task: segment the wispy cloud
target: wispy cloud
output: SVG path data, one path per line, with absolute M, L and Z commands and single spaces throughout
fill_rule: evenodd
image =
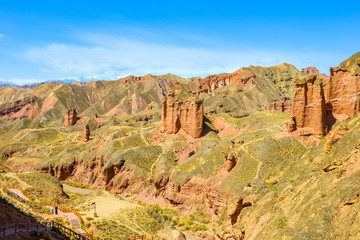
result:
M 84 36 L 83 42 L 77 45 L 73 44 L 67 44 L 55 43 L 39 47 L 30 47 L 23 54 L 24 58 L 39 65 L 39 68 L 53 79 L 57 76 L 76 76 L 77 80 L 84 81 L 99 79 L 107 80 L 129 75 L 161 74 L 172 73 L 184 77 L 205 76 L 209 74 L 215 74 L 225 72 L 232 72 L 243 66 L 255 65 L 262 66 L 271 66 L 286 62 L 293 64 L 300 69 L 303 67 L 311 66 L 315 63 L 322 63 L 319 70 L 327 72 L 330 60 L 335 58 L 327 54 L 323 54 L 311 52 L 286 52 L 255 50 L 239 50 L 232 50 L 225 47 L 222 49 L 209 47 L 205 48 L 186 46 L 160 44 L 143 41 L 135 41 L 129 38 L 115 37 L 108 35 L 91 34 Z M 88 79 L 86 76 L 93 76 Z
M 243 50 L 245 51 L 233 50 L 209 49 L 155 44 L 127 39 L 100 35 L 92 35 L 90 44 L 86 47 L 78 45 L 62 44 L 53 43 L 43 47 L 32 47 L 26 50 L 24 54 L 25 58 L 40 65 L 43 70 L 52 73 L 58 73 L 79 76 L 97 75 L 100 78 L 108 79 L 117 76 L 123 76 L 128 74 L 143 75 L 148 73 L 155 74 L 162 74 L 170 72 L 178 75 L 187 77 L 196 76 L 204 76 L 208 74 L 227 72 L 231 72 L 242 66 L 255 65 L 267 66 L 279 64 L 285 61 L 294 60 L 294 57 L 288 55 L 265 51 L 259 51 Z
M 4 38 L 5 37 L 4 34 L 0 33 L 0 38 Z

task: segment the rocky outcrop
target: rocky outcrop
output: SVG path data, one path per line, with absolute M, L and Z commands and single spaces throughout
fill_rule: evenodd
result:
M 300 129 L 300 135 L 310 135 L 323 136 L 328 132 L 337 121 L 341 121 L 354 116 L 360 111 L 360 51 L 343 62 L 336 68 L 330 68 L 330 77 L 324 90 L 323 84 L 324 80 L 323 75 L 319 73 L 317 69 L 313 68 L 303 69 L 302 73 L 306 76 L 306 80 L 296 84 L 293 103 L 292 117 L 292 121 L 289 127 L 289 132 Z
M 86 124 L 83 129 L 82 136 L 82 141 L 84 142 L 88 142 L 90 139 L 90 131 L 89 124 Z
M 66 126 L 75 125 L 77 121 L 77 110 L 75 109 L 70 109 L 65 113 L 64 120 L 64 126 Z
M 348 126 L 344 125 L 345 126 L 340 126 L 333 134 L 328 140 L 325 144 L 324 146 L 324 150 L 326 153 L 330 153 L 332 147 L 336 142 L 340 140 L 343 135 L 349 130 Z
M 167 98 L 164 99 L 162 103 L 162 111 L 160 131 L 164 133 L 171 134 L 175 134 L 181 129 L 194 138 L 198 138 L 201 137 L 203 128 L 203 102 L 195 97 L 182 91 L 179 89 L 175 89 L 168 94 Z
M 353 117 L 357 113 L 359 112 L 360 85 L 360 73 L 356 72 L 356 68 L 360 68 L 360 53 L 358 58 L 356 66 L 341 67 L 341 65 L 336 68 L 330 68 L 331 75 L 329 81 L 327 85 L 327 100 L 329 104 L 328 112 L 329 124 L 332 124 L 332 122 L 345 119 L 349 117 Z
M 308 135 L 323 136 L 327 133 L 326 121 L 325 100 L 325 96 L 324 92 L 322 79 L 321 79 L 314 75 L 308 77 L 301 82 L 297 82 L 295 87 L 293 104 L 292 111 L 292 123 L 290 127 L 291 130 L 298 130 L 301 132 L 300 135 Z
M 224 166 L 227 172 L 229 172 L 234 168 L 238 161 L 239 161 L 240 157 L 238 154 L 239 153 L 230 153 L 232 154 L 228 154 L 228 156 L 226 158 L 225 162 L 225 166 Z
M 230 219 L 232 225 L 234 225 L 237 221 L 237 219 L 241 211 L 244 207 L 248 207 L 252 205 L 249 201 L 244 201 L 244 199 L 242 198 L 235 198 L 230 201 L 228 209 L 228 215 Z
M 0 108 L 0 115 L 1 117 L 10 118 L 29 118 L 29 119 L 37 117 L 37 112 L 35 108 L 34 107 L 34 103 L 39 99 L 35 96 L 32 97 L 27 97 L 5 105 Z
M 308 68 L 303 68 L 302 71 L 303 76 L 307 77 L 310 76 L 314 75 L 317 76 L 321 77 L 324 80 L 328 80 L 329 78 L 330 77 L 323 73 L 320 73 L 318 69 L 315 67 L 306 67 Z
M 281 112 L 290 113 L 291 113 L 292 107 L 291 102 L 289 98 L 284 98 L 283 100 L 279 101 L 274 101 L 274 102 L 269 104 L 269 105 L 265 107 L 265 110 L 276 110 Z
M 242 68 L 237 71 L 233 73 L 229 74 L 211 75 L 208 76 L 202 79 L 198 79 L 196 82 L 196 94 L 205 93 L 210 93 L 214 91 L 216 89 L 221 88 L 228 85 L 236 85 L 243 89 L 246 85 L 252 84 L 256 77 L 253 72 L 243 68 Z
M 218 136 L 222 138 L 227 137 L 231 137 L 241 135 L 243 132 L 243 130 L 235 128 L 234 125 L 226 121 L 224 118 L 220 117 L 216 117 L 213 122 L 213 124 L 215 128 L 218 133 Z

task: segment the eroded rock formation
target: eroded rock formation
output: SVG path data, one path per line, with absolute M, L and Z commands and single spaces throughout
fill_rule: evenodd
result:
M 205 93 L 210 93 L 214 91 L 215 89 L 223 87 L 229 85 L 237 85 L 241 88 L 243 88 L 248 85 L 253 83 L 253 80 L 257 79 L 253 72 L 250 71 L 242 68 L 230 74 L 214 75 L 210 75 L 202 79 L 198 79 L 196 82 L 196 94 Z
M 292 107 L 291 102 L 289 98 L 284 98 L 284 99 L 279 101 L 275 101 L 267 106 L 266 107 L 265 109 L 268 110 L 276 110 L 281 112 L 290 113 L 291 113 Z
M 289 131 L 300 130 L 300 135 L 307 135 L 324 136 L 332 127 L 336 121 L 341 121 L 354 116 L 360 111 L 360 51 L 343 62 L 336 68 L 330 68 L 330 77 L 323 88 L 324 77 L 314 68 L 303 69 L 303 74 L 307 76 L 305 81 L 301 81 L 296 84 L 293 102 L 292 121 L 289 127 Z
M 292 117 L 293 117 L 291 129 L 296 130 L 294 129 L 300 130 L 300 135 L 308 135 L 323 136 L 327 133 L 326 121 L 325 100 L 325 96 L 324 92 L 322 79 L 314 75 L 308 77 L 301 82 L 297 82 L 295 87 L 293 104 L 292 111 Z
M 90 138 L 90 131 L 89 124 L 86 124 L 83 129 L 82 136 L 82 141 L 84 142 L 88 142 Z
M 27 97 L 5 105 L 0 108 L 0 115 L 1 117 L 10 118 L 29 118 L 29 119 L 37 117 L 37 111 L 34 107 L 34 103 L 39 99 L 35 96 L 31 97 Z
M 314 75 L 317 76 L 321 77 L 324 80 L 328 80 L 329 78 L 330 77 L 323 73 L 320 73 L 318 69 L 315 67 L 306 67 L 308 68 L 303 68 L 302 71 L 303 76 L 307 77 L 310 76 Z
M 65 113 L 64 120 L 64 126 L 66 126 L 75 125 L 77 121 L 77 110 L 75 109 L 70 109 Z
M 330 68 L 330 72 L 331 74 L 330 79 L 327 85 L 327 100 L 331 106 L 328 110 L 329 125 L 332 121 L 343 120 L 349 117 L 353 117 L 357 113 L 359 112 L 360 86 L 360 69 L 358 73 L 356 70 L 360 65 L 360 53 L 359 55 L 358 62 L 352 66 L 351 65 L 347 67 L 341 65 L 336 68 Z
M 162 103 L 162 113 L 160 131 L 165 132 L 169 134 L 175 134 L 181 129 L 194 138 L 198 138 L 201 137 L 203 128 L 203 102 L 195 97 L 189 94 L 187 94 L 179 89 L 175 89 L 168 94 L 167 98 L 164 99 Z

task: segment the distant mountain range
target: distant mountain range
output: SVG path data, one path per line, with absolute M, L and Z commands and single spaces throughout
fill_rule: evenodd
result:
M 80 80 L 78 80 L 74 78 L 67 78 L 63 79 L 57 79 L 49 80 L 41 82 L 30 84 L 25 84 L 21 85 L 14 83 L 6 81 L 0 81 L 0 88 L 12 86 L 10 87 L 17 87 L 21 89 L 32 89 L 42 84 L 46 83 L 50 83 L 52 82 L 58 84 L 65 83 L 69 83 L 67 84 L 73 83 Z M 85 79 L 88 80 L 83 82 L 85 82 L 94 80 L 98 80 L 90 78 L 89 79 Z M 82 77 L 81 81 L 85 80 L 83 78 Z

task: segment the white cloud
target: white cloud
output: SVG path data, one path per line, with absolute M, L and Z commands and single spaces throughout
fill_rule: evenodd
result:
M 4 38 L 4 34 L 0 33 L 0 38 Z
M 276 65 L 285 62 L 293 64 L 300 69 L 304 67 L 316 65 L 323 72 L 328 73 L 329 62 L 335 57 L 328 54 L 309 52 L 285 52 L 254 50 L 241 50 L 206 48 L 185 47 L 181 46 L 156 44 L 143 41 L 134 41 L 130 39 L 109 36 L 109 35 L 84 34 L 83 39 L 84 43 L 80 45 L 63 44 L 55 43 L 40 47 L 30 47 L 23 54 L 24 58 L 38 65 L 42 72 L 46 72 L 52 80 L 55 76 L 74 76 L 81 81 L 86 81 L 98 79 L 115 79 L 119 76 L 134 75 L 144 75 L 150 73 L 155 75 L 160 74 L 172 73 L 184 77 L 203 76 L 225 72 L 232 72 L 241 67 L 250 65 L 269 66 Z
M 43 71 L 49 72 L 55 74 L 82 76 L 90 76 L 94 75 L 100 78 L 107 79 L 129 74 L 138 75 L 143 75 L 148 73 L 155 74 L 160 74 L 171 73 L 186 77 L 197 76 L 203 76 L 210 74 L 225 72 L 231 72 L 243 66 L 254 65 L 268 66 L 279 64 L 286 61 L 297 60 L 291 56 L 272 52 L 244 50 L 245 51 L 233 50 L 207 49 L 167 45 L 153 44 L 145 42 L 137 42 L 122 38 L 113 38 L 109 36 L 104 36 L 94 35 L 90 37 L 92 46 L 88 47 L 76 45 L 60 44 L 52 44 L 42 47 L 33 47 L 28 49 L 24 54 L 25 58 L 31 61 L 39 64 Z

